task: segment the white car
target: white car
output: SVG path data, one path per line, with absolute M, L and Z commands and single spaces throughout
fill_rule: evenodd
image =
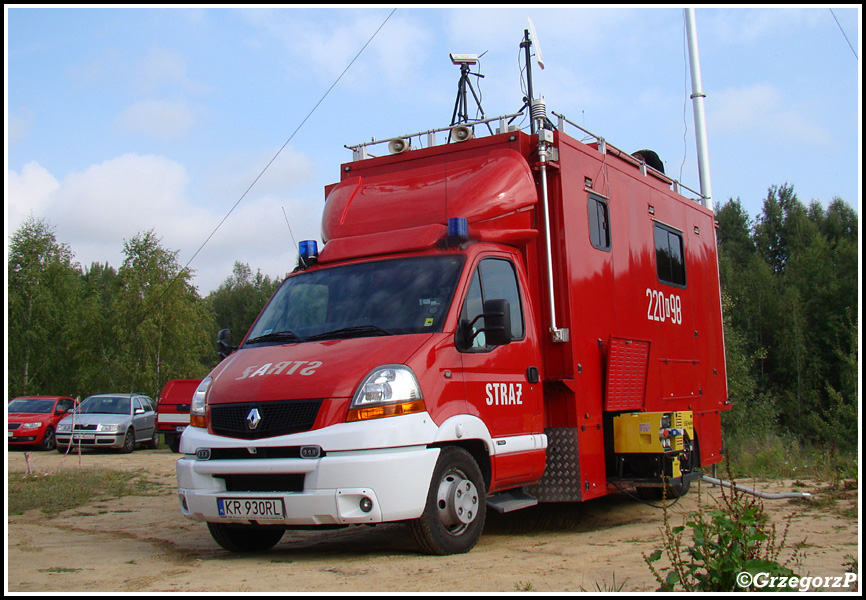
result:
M 77 409 L 58 424 L 56 434 L 58 452 L 65 452 L 71 440 L 74 445 L 89 448 L 113 448 L 125 453 L 133 452 L 137 443 L 146 443 L 149 448 L 156 449 L 160 440 L 155 425 L 156 415 L 152 398 L 142 394 L 99 394 L 86 398 Z

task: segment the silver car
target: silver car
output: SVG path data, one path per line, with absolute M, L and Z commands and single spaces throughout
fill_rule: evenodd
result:
M 155 424 L 155 415 L 154 404 L 151 398 L 142 394 L 99 394 L 86 398 L 75 411 L 58 423 L 56 434 L 58 452 L 66 452 L 71 439 L 73 445 L 90 448 L 113 448 L 125 453 L 133 452 L 137 443 L 145 443 L 154 450 L 158 447 L 159 439 Z

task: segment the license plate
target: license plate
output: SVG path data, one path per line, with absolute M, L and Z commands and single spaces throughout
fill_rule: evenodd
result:
M 176 432 L 183 432 L 186 428 L 185 424 L 184 426 L 177 426 L 175 429 Z
M 73 440 L 75 441 L 82 440 L 94 440 L 95 438 L 95 434 L 74 434 L 73 436 Z
M 283 520 L 285 516 L 285 510 L 283 498 L 217 498 L 218 510 L 221 517 L 233 519 L 262 521 L 267 520 Z

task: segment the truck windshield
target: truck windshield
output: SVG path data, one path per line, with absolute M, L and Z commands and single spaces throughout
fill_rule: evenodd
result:
M 462 255 L 447 255 L 360 263 L 300 273 L 290 277 L 284 282 L 251 329 L 244 345 L 292 343 L 337 338 L 440 332 L 464 262 Z

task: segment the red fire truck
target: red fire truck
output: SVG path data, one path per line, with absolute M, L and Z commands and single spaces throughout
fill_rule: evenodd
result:
M 230 551 L 262 550 L 277 544 L 286 529 L 405 521 L 424 552 L 446 554 L 470 551 L 482 532 L 487 508 L 507 512 L 543 502 L 582 501 L 626 490 L 677 497 L 702 470 L 722 459 L 720 413 L 728 407 L 714 215 L 710 209 L 682 194 L 680 185 L 646 163 L 651 153 L 627 154 L 598 138 L 587 144 L 568 135 L 564 117 L 554 127 L 540 102 L 532 102 L 532 131 L 514 130 L 503 117 L 493 135 L 473 136 L 496 119 L 444 128 L 449 141 L 416 148 L 407 137 L 390 141 L 391 154 L 367 157 L 368 144 L 355 147 L 355 160 L 342 165 L 340 182 L 327 187 L 322 226 L 324 246 L 302 241 L 299 264 L 271 299 L 241 344 L 204 379 L 192 398 L 191 426 L 184 430 L 177 469 L 181 510 L 190 519 L 205 521 L 215 541 Z
M 173 452 L 179 452 L 180 440 L 183 431 L 189 424 L 190 419 L 189 414 L 191 398 L 197 387 L 201 383 L 201 379 L 180 379 L 167 381 L 157 399 L 157 431 L 163 434 L 165 442 Z

